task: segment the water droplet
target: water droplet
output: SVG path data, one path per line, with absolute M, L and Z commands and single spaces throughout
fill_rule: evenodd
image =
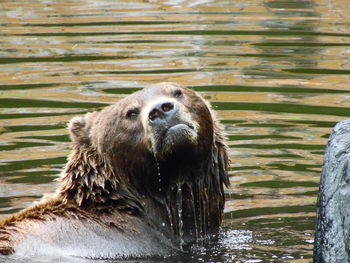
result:
M 157 152 L 153 150 L 154 157 L 156 162 L 157 169 L 157 173 L 158 177 L 159 187 L 158 191 L 161 192 L 162 192 L 161 183 L 162 182 L 161 177 L 160 165 L 157 158 L 156 153 Z

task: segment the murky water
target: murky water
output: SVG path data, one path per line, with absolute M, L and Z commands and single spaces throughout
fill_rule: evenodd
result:
M 18 1 L 0 0 L 0 214 L 7 215 L 28 206 L 44 193 L 55 190 L 55 179 L 62 168 L 70 151 L 69 137 L 65 128 L 68 120 L 77 115 L 100 108 L 119 99 L 146 84 L 164 81 L 174 81 L 188 86 L 202 93 L 212 104 L 223 121 L 228 135 L 232 165 L 230 173 L 231 186 L 226 195 L 227 199 L 223 229 L 218 237 L 191 249 L 182 255 L 164 260 L 144 260 L 148 262 L 309 262 L 312 256 L 315 205 L 324 146 L 333 124 L 350 116 L 350 3 L 346 0 L 263 0 L 239 1 L 200 0 L 136 1 L 83 0 L 71 1 L 29 0 Z

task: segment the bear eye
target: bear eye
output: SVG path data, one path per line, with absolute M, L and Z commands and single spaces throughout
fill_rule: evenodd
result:
M 128 110 L 126 114 L 126 116 L 128 119 L 132 119 L 138 116 L 139 112 L 139 110 L 135 108 Z
M 183 96 L 183 92 L 180 90 L 178 89 L 173 92 L 174 93 L 174 97 L 179 98 Z

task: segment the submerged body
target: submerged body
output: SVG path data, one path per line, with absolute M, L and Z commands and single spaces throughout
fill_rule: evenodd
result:
M 224 206 L 224 184 L 228 185 L 227 167 L 228 163 L 227 151 L 221 128 L 207 103 L 195 92 L 172 83 L 164 83 L 151 86 L 131 95 L 99 112 L 90 113 L 83 117 L 74 118 L 70 123 L 69 128 L 73 144 L 73 151 L 61 176 L 61 184 L 56 193 L 46 196 L 37 204 L 0 222 L 0 254 L 5 255 L 29 256 L 56 254 L 79 257 L 103 259 L 137 258 L 168 255 L 180 248 L 184 243 L 217 231 L 221 223 Z
M 7 225 L 11 225 L 16 228 L 15 233 L 10 234 L 11 246 L 6 247 L 2 240 L 2 253 L 5 254 L 16 252 L 16 257 L 58 256 L 62 257 L 69 256 L 98 259 L 134 258 L 169 255 L 177 249 L 172 239 L 171 234 L 164 226 L 161 230 L 154 225 L 146 224 L 143 218 L 130 214 L 117 211 L 109 214 L 101 214 L 97 211 L 81 210 L 77 209 L 74 205 L 64 204 L 57 200 L 48 200 L 44 202 L 24 211 L 22 215 L 26 217 L 19 220 L 9 220 Z M 34 214 L 40 213 L 40 218 L 34 218 Z M 4 239 L 4 233 L 1 238 Z

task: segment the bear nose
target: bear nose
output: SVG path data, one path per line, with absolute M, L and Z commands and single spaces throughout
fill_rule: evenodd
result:
M 158 119 L 164 119 L 168 117 L 171 117 L 175 111 L 175 106 L 173 102 L 163 102 L 154 106 L 150 111 L 148 117 L 150 121 L 150 122 L 154 122 Z

